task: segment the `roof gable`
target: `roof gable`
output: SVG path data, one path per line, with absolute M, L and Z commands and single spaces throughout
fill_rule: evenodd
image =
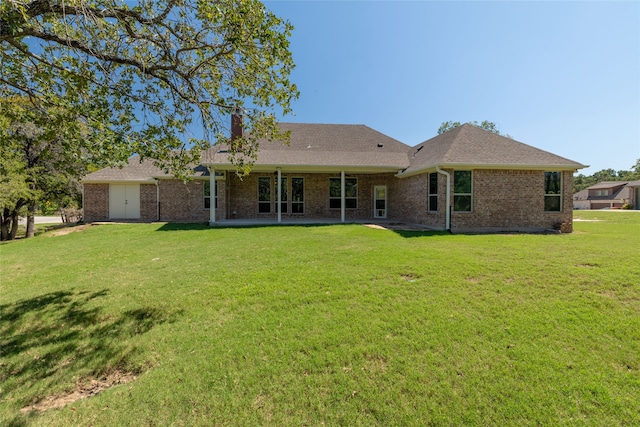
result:
M 409 155 L 410 165 L 402 175 L 412 175 L 437 166 L 444 167 L 451 167 L 462 166 L 478 168 L 551 169 L 558 169 L 573 170 L 586 167 L 579 163 L 506 137 L 494 133 L 469 124 L 465 124 L 414 146 Z

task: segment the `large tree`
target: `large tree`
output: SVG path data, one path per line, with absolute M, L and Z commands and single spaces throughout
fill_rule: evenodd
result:
M 85 155 L 84 145 L 86 141 L 87 128 L 82 122 L 60 123 L 68 116 L 54 108 L 47 109 L 34 107 L 32 100 L 16 97 L 0 103 L 0 171 L 2 175 L 0 182 L 0 189 L 4 188 L 5 192 L 0 198 L 0 240 L 6 240 L 16 238 L 18 215 L 27 216 L 27 224 L 26 237 L 32 237 L 34 233 L 34 217 L 37 204 L 52 202 L 60 205 L 72 198 L 77 191 L 77 181 L 86 171 L 89 160 Z
M 133 5 L 122 0 L 4 0 L 0 4 L 0 103 L 18 96 L 30 99 L 33 108 L 53 115 L 48 131 L 67 133 L 75 131 L 81 123 L 85 128 L 83 156 L 106 165 L 123 164 L 130 155 L 137 153 L 143 158 L 154 159 L 179 176 L 184 176 L 188 164 L 198 159 L 200 152 L 216 141 L 227 140 L 230 114 L 240 109 L 244 115 L 245 136 L 231 142 L 231 150 L 241 170 L 247 171 L 246 159 L 255 157 L 258 138 L 287 140 L 276 128 L 276 115 L 291 113 L 291 102 L 299 95 L 296 87 L 288 78 L 294 66 L 289 49 L 289 39 L 293 25 L 269 12 L 258 0 L 142 0 Z

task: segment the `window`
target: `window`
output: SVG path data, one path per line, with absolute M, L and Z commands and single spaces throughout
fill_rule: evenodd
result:
M 596 190 L 596 196 L 608 196 L 609 194 L 609 190 Z
M 438 189 L 438 173 L 429 173 L 428 178 L 428 211 L 437 211 L 437 205 L 438 195 L 437 197 Z
M 454 171 L 454 191 L 453 189 L 454 203 L 453 210 L 457 212 L 472 212 L 472 171 Z
M 346 209 L 357 209 L 357 178 L 345 178 L 345 205 Z M 341 178 L 329 178 L 329 207 L 332 209 L 341 209 Z
M 281 177 L 280 183 L 281 193 L 280 198 L 281 196 L 281 213 L 287 213 L 287 206 L 288 208 L 287 199 L 287 178 L 285 177 Z
M 210 209 L 211 204 L 210 203 L 211 198 L 210 193 L 210 182 L 211 181 L 208 180 L 204 181 L 204 208 L 206 209 Z M 215 207 L 217 210 L 218 206 L 217 180 L 215 183 L 215 193 L 214 197 L 215 203 Z
M 271 213 L 271 177 L 258 177 L 258 213 Z
M 544 212 L 561 212 L 561 197 L 562 193 L 561 188 L 562 188 L 561 181 L 561 172 L 545 172 L 544 193 L 545 193 L 544 200 Z
M 291 178 L 291 189 L 292 197 L 291 203 L 292 209 L 292 213 L 297 214 L 304 214 L 304 178 Z

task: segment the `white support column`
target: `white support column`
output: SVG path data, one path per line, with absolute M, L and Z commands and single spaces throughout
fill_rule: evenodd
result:
M 277 184 L 276 182 L 277 188 L 277 222 L 281 224 L 281 195 L 282 197 L 281 190 L 281 169 L 277 167 Z
M 210 183 L 210 219 L 209 221 L 210 225 L 215 224 L 216 220 L 216 186 L 215 175 L 216 175 L 214 167 L 209 167 Z
M 445 228 L 447 231 L 451 231 L 451 177 L 450 173 L 440 169 L 439 165 L 436 165 L 436 171 L 441 174 L 445 175 L 446 179 L 446 199 L 445 204 L 446 202 L 445 209 Z
M 346 219 L 346 209 L 345 198 L 346 194 L 345 185 L 345 172 L 341 170 L 341 222 L 344 223 Z

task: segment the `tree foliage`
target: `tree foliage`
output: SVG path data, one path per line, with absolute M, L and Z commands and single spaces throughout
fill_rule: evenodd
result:
M 468 124 L 487 130 L 496 134 L 501 135 L 501 134 L 497 126 L 494 122 L 486 121 L 486 120 L 479 123 L 478 121 L 468 122 Z M 459 121 L 447 121 L 442 123 L 438 130 L 438 134 L 444 133 L 454 129 L 462 125 Z M 503 135 L 509 138 L 513 138 L 507 134 Z
M 0 181 L 0 190 L 5 190 L 0 198 L 1 240 L 14 239 L 16 235 L 18 216 L 27 215 L 27 238 L 33 235 L 33 216 L 38 203 L 52 202 L 63 207 L 71 202 L 78 193 L 78 179 L 86 172 L 87 164 L 84 147 L 87 128 L 82 122 L 67 123 L 63 126 L 58 122 L 68 116 L 56 108 L 35 108 L 32 100 L 16 97 L 0 102 L 0 147 L 0 170 L 2 174 Z
M 68 134 L 77 131 L 78 126 L 85 125 L 83 156 L 104 165 L 124 164 L 133 153 L 156 160 L 166 169 L 183 176 L 189 163 L 197 160 L 202 149 L 208 148 L 213 141 L 227 140 L 230 114 L 240 108 L 244 113 L 245 136 L 232 142 L 230 150 L 241 170 L 247 170 L 246 159 L 255 158 L 258 138 L 287 140 L 276 126 L 276 115 L 291 113 L 291 103 L 298 95 L 296 86 L 288 80 L 294 65 L 289 49 L 289 39 L 293 26 L 269 11 L 258 0 L 141 0 L 133 7 L 123 0 L 3 0 L 0 7 L 0 97 L 5 100 L 17 96 L 28 98 L 34 108 L 53 112 L 53 123 L 44 131 Z

